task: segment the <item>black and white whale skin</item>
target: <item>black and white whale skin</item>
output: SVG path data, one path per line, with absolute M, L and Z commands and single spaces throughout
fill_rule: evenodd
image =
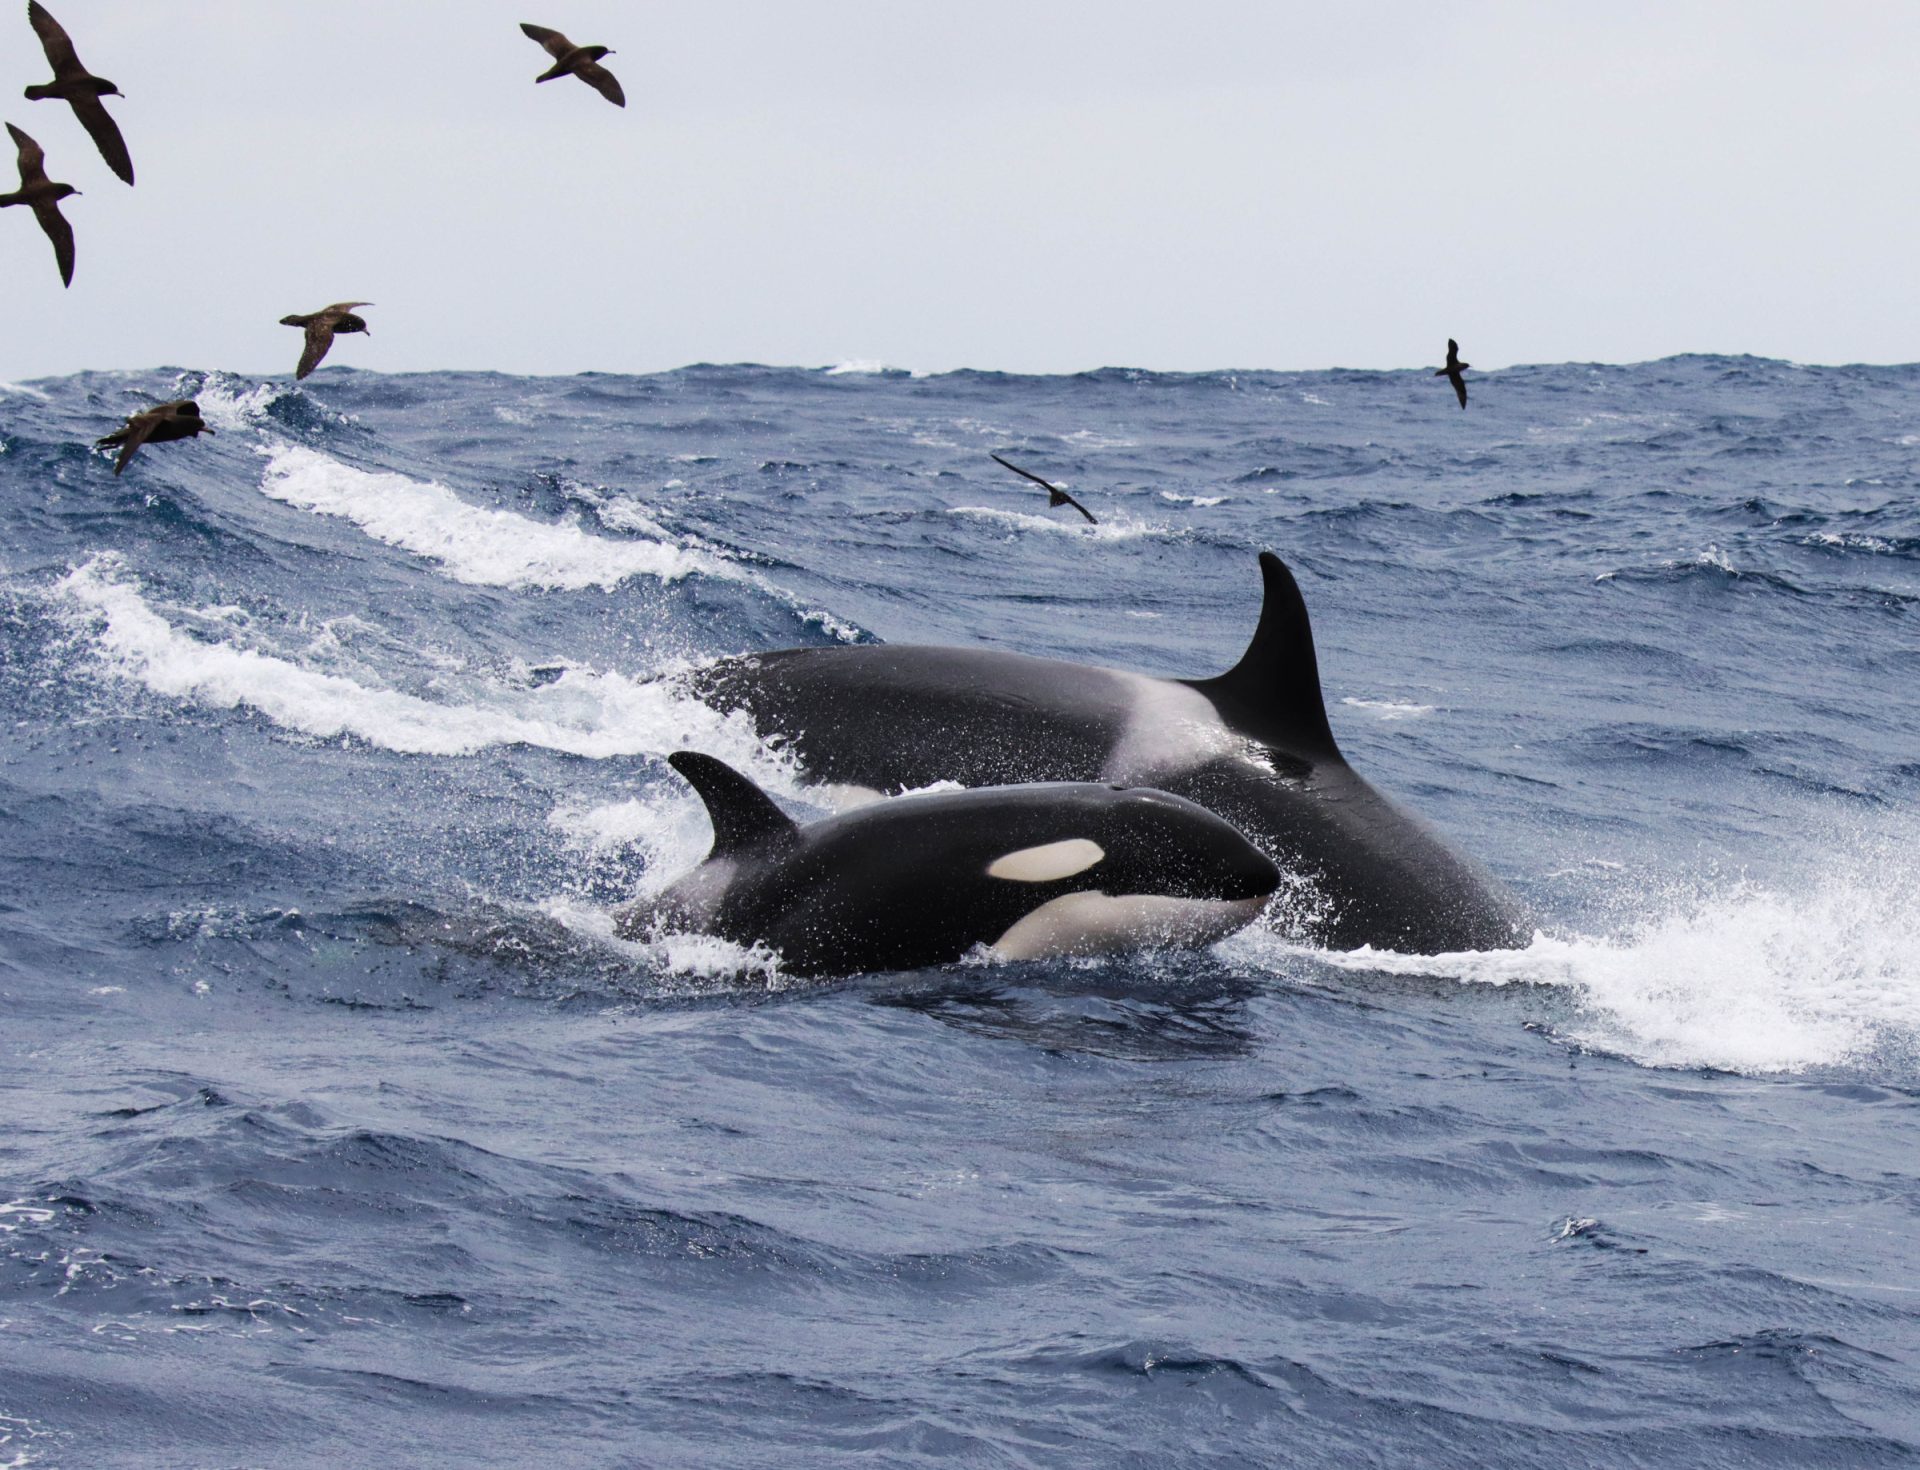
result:
M 800 828 L 752 781 L 711 756 L 682 750 L 669 759 L 705 801 L 716 833 L 709 857 L 656 898 L 621 911 L 617 926 L 625 938 L 689 929 L 779 951 L 783 968 L 796 975 L 821 977 L 954 963 L 981 945 L 1007 960 L 1213 943 L 1254 921 L 1281 881 L 1277 867 L 1228 823 L 1190 802 L 1163 792 L 1089 783 L 1046 783 L 894 798 Z
M 1307 610 L 1291 571 L 1269 551 L 1260 557 L 1266 597 L 1257 629 L 1240 663 L 1217 678 L 1173 680 L 1000 651 L 883 644 L 799 649 L 723 659 L 689 675 L 694 693 L 719 711 L 746 711 L 763 737 L 784 737 L 813 782 L 883 791 L 954 781 L 969 787 L 1033 781 L 1091 781 L 1151 786 L 1193 800 L 1245 832 L 1292 876 L 1309 881 L 1319 897 L 1312 936 L 1324 945 L 1428 954 L 1513 947 L 1526 944 L 1532 931 L 1511 895 L 1351 769 L 1335 742 L 1327 720 Z

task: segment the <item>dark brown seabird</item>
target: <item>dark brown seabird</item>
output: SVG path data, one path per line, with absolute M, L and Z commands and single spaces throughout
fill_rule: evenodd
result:
M 567 37 L 555 30 L 523 22 L 520 27 L 526 35 L 543 46 L 556 60 L 547 71 L 536 78 L 537 83 L 573 74 L 594 88 L 615 105 L 625 107 L 625 98 L 618 81 L 598 63 L 600 58 L 613 53 L 610 48 L 598 45 L 575 46 Z
M 990 453 L 990 457 L 1005 468 L 1045 488 L 1049 495 L 1049 508 L 1056 508 L 1062 505 L 1070 505 L 1081 513 L 1089 523 L 1098 524 L 1094 515 L 1072 496 L 1041 477 L 1016 466 L 997 455 Z
M 314 371 L 329 351 L 336 333 L 371 333 L 364 319 L 353 313 L 352 308 L 374 304 L 369 302 L 355 301 L 332 304 L 318 312 L 306 315 L 290 315 L 280 319 L 280 324 L 304 328 L 306 335 L 305 347 L 296 370 L 296 379 L 303 379 Z
M 214 434 L 214 430 L 203 421 L 197 401 L 189 399 L 168 402 L 131 414 L 123 427 L 97 440 L 96 448 L 119 446 L 121 450 L 115 466 L 116 477 L 121 474 L 142 444 L 165 442 L 196 437 L 201 433 Z
M 1471 365 L 1459 359 L 1458 344 L 1454 339 L 1448 339 L 1448 348 L 1446 364 L 1442 369 L 1436 371 L 1433 375 L 1448 377 L 1459 400 L 1459 406 L 1464 410 L 1467 406 L 1468 396 L 1463 371 Z
M 58 210 L 58 201 L 81 192 L 67 184 L 50 182 L 45 171 L 43 149 L 29 136 L 8 122 L 7 129 L 17 145 L 21 188 L 13 193 L 0 194 L 0 206 L 25 205 L 32 209 L 42 229 L 52 241 L 63 284 L 70 287 L 74 269 L 75 245 L 72 228 Z
M 31 101 L 55 98 L 68 102 L 113 172 L 130 186 L 134 183 L 134 170 L 123 136 L 100 100 L 108 95 L 124 96 L 112 82 L 90 74 L 80 61 L 65 29 L 35 0 L 29 0 L 28 16 L 55 74 L 52 83 L 26 87 L 24 96 Z

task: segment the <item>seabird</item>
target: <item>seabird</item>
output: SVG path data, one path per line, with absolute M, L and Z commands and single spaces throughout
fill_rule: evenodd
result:
M 374 304 L 369 302 L 353 301 L 334 304 L 309 315 L 289 315 L 280 319 L 280 324 L 304 328 L 306 335 L 305 347 L 296 370 L 296 379 L 303 379 L 314 371 L 327 354 L 336 333 L 371 333 L 365 319 L 353 313 L 352 308 Z
M 70 286 L 74 270 L 75 246 L 72 228 L 58 210 L 58 201 L 81 192 L 67 184 L 50 182 L 45 171 L 43 149 L 29 136 L 8 122 L 7 129 L 17 145 L 21 188 L 13 193 L 0 195 L 0 206 L 25 205 L 32 209 L 42 228 L 53 244 L 63 284 Z
M 1432 375 L 1448 377 L 1458 398 L 1460 407 L 1464 410 L 1467 406 L 1468 396 L 1463 371 L 1471 365 L 1459 359 L 1458 343 L 1453 339 L 1448 339 L 1448 347 L 1446 365 Z
M 38 0 L 29 0 L 28 16 L 55 74 L 52 83 L 26 87 L 24 96 L 31 101 L 55 98 L 68 102 L 113 172 L 130 186 L 134 183 L 134 170 L 123 136 L 100 100 L 108 95 L 124 96 L 112 82 L 90 74 L 78 58 L 68 34 Z
M 565 36 L 557 31 L 528 23 L 521 23 L 521 28 L 527 36 L 542 45 L 556 60 L 547 71 L 536 78 L 537 83 L 573 74 L 594 88 L 615 105 L 625 107 L 625 99 L 621 87 L 613 75 L 598 64 L 600 58 L 613 53 L 611 48 L 598 45 L 576 46 Z
M 202 433 L 214 434 L 214 430 L 203 421 L 197 401 L 187 399 L 168 402 L 131 414 L 123 427 L 97 440 L 96 448 L 119 446 L 121 450 L 115 466 L 116 477 L 122 473 L 141 445 L 150 442 L 167 442 L 195 437 Z
M 1071 505 L 1083 515 L 1089 523 L 1098 524 L 1094 515 L 1072 496 L 1052 483 L 1009 462 L 997 455 L 990 453 L 990 457 L 1005 468 L 1045 488 L 1049 495 L 1049 508 L 1056 508 L 1062 505 Z

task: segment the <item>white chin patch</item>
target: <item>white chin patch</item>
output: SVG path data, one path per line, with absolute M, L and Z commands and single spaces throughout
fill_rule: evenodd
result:
M 1238 900 L 1197 900 L 1148 895 L 1108 895 L 1096 892 L 1080 892 L 1053 899 L 1019 920 L 990 946 L 1003 959 L 1022 960 L 1058 956 L 1103 954 L 1158 947 L 1198 947 L 1220 940 L 1251 923 L 1266 905 L 1267 897 Z
M 991 863 L 987 870 L 988 875 L 997 879 L 1030 883 L 1057 881 L 1085 871 L 1104 859 L 1104 850 L 1089 839 L 1067 839 L 1010 852 Z

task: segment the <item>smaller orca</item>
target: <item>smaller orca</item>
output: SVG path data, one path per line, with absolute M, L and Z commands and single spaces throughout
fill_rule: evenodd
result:
M 1463 370 L 1472 365 L 1460 359 L 1457 341 L 1449 338 L 1446 365 L 1432 375 L 1448 377 L 1458 398 L 1460 407 L 1464 410 L 1467 406 L 1468 396 Z
M 748 778 L 711 756 L 680 750 L 668 761 L 699 793 L 713 822 L 714 842 L 707 859 L 652 900 L 631 905 L 617 916 L 623 938 L 690 929 L 777 950 L 787 971 L 807 977 L 917 968 L 956 962 L 980 945 L 1007 959 L 1120 952 L 1143 947 L 1210 944 L 1252 923 L 1281 882 L 1279 869 L 1230 824 L 1190 801 L 1159 790 L 1079 782 L 1035 783 L 884 800 L 801 828 Z

